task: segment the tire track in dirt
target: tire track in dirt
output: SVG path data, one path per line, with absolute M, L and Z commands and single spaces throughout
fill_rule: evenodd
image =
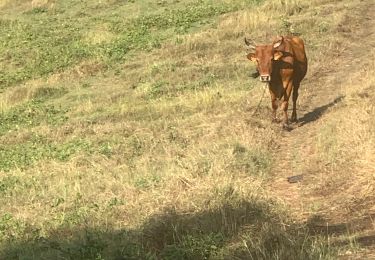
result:
M 375 48 L 375 21 L 373 15 L 375 12 L 375 6 L 368 1 L 361 1 L 360 5 L 356 6 L 354 10 L 348 10 L 348 14 L 346 18 L 348 23 L 353 22 L 353 17 L 356 21 L 356 29 L 349 32 L 339 27 L 338 30 L 343 37 L 348 40 L 345 43 L 345 57 L 341 56 L 332 56 L 333 62 L 336 66 L 327 72 L 315 71 L 310 71 L 307 78 L 301 84 L 301 88 L 311 89 L 304 92 L 300 93 L 300 100 L 302 105 L 299 105 L 299 122 L 291 132 L 282 132 L 278 142 L 280 147 L 276 152 L 275 156 L 276 160 L 275 164 L 274 173 L 275 177 L 271 179 L 268 185 L 271 194 L 280 201 L 286 204 L 294 218 L 300 221 L 306 221 L 313 216 L 313 211 L 312 207 L 317 199 L 321 200 L 325 199 L 323 195 L 318 198 L 317 195 L 308 194 L 304 182 L 309 181 L 308 176 L 318 174 L 314 157 L 309 155 L 314 154 L 314 139 L 319 129 L 319 119 L 329 112 L 330 109 L 343 100 L 345 93 L 340 87 L 350 80 L 352 72 L 365 67 L 370 61 L 371 56 L 366 54 Z M 293 183 L 289 183 L 286 177 L 302 174 L 304 178 L 301 182 Z

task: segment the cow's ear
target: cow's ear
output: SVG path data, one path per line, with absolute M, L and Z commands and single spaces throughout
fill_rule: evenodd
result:
M 280 51 L 275 51 L 273 59 L 276 60 L 282 59 L 281 58 L 283 55 L 284 54 Z
M 256 57 L 255 53 L 249 53 L 247 56 L 248 59 L 252 61 L 256 61 Z

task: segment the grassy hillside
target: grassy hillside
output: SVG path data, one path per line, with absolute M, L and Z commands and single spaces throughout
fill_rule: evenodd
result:
M 371 88 L 374 84 L 374 54 L 355 53 L 356 47 L 372 43 L 370 36 L 363 43 L 352 41 L 353 34 L 365 35 L 372 24 L 363 25 L 371 1 L 291 0 L 180 1 L 176 0 L 102 1 L 0 0 L 0 196 L 0 258 L 10 259 L 335 259 L 341 256 L 365 252 L 355 225 L 366 225 L 365 230 L 372 226 L 374 179 L 375 158 L 373 154 L 375 130 Z M 248 78 L 253 66 L 246 60 L 242 37 L 246 35 L 261 43 L 280 33 L 299 33 L 306 43 L 310 65 L 307 79 L 302 82 L 299 112 L 301 126 L 286 134 L 279 126 L 271 124 L 268 98 L 258 81 Z M 303 172 L 305 178 L 296 191 L 278 182 L 283 172 L 291 175 Z M 344 232 L 329 232 L 330 222 L 344 224 Z M 344 57 L 356 64 L 348 68 Z M 319 232 L 322 225 L 328 228 Z
M 177 34 L 182 34 L 209 23 L 218 15 L 241 9 L 246 5 L 255 3 L 255 1 L 233 1 L 229 3 L 222 1 L 186 1 L 182 4 L 178 1 L 125 1 L 125 3 L 118 1 L 106 1 L 95 3 L 88 1 L 78 1 L 74 0 L 62 1 L 21 1 L 17 4 L 6 4 L 5 6 L 18 6 L 14 9 L 5 8 L 1 26 L 1 34 L 5 36 L 0 40 L 1 50 L 4 55 L 3 61 L 4 65 L 0 79 L 3 87 L 11 86 L 22 81 L 47 75 L 57 72 L 86 60 L 92 60 L 99 68 L 116 66 L 119 61 L 126 59 L 125 55 L 131 51 L 138 50 L 150 51 L 151 49 L 159 47 L 164 40 L 173 37 Z M 32 4 L 34 3 L 47 2 L 44 4 Z

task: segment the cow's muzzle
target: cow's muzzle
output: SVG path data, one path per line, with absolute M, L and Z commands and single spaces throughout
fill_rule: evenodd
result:
M 269 75 L 260 75 L 260 81 L 263 82 L 270 82 L 271 78 L 271 76 Z

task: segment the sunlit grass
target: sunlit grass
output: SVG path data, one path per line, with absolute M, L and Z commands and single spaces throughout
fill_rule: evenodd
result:
M 0 231 L 1 255 L 7 258 L 53 259 L 58 258 L 87 259 L 313 259 L 334 259 L 337 249 L 319 235 L 312 235 L 304 222 L 293 218 L 292 213 L 268 194 L 267 183 L 277 177 L 279 165 L 274 162 L 282 142 L 279 125 L 271 125 L 268 96 L 258 105 L 263 93 L 262 85 L 248 77 L 254 67 L 246 61 L 242 38 L 246 35 L 261 43 L 280 33 L 297 32 L 305 39 L 311 66 L 307 81 L 303 82 L 301 102 L 306 102 L 314 87 L 311 78 L 331 65 L 332 53 L 338 53 L 344 48 L 336 28 L 344 18 L 347 10 L 344 5 L 329 1 L 186 1 L 69 1 L 17 1 L 17 5 L 2 1 L 0 23 L 3 36 L 0 40 L 1 63 L 0 126 Z M 319 168 L 328 175 L 319 183 L 327 186 L 342 175 L 335 177 L 335 171 L 347 166 L 342 162 L 362 156 L 355 164 L 355 169 L 362 173 L 360 182 L 352 186 L 357 188 L 368 180 L 366 169 L 372 168 L 373 111 L 369 97 L 357 108 L 361 91 L 370 87 L 374 79 L 369 72 L 366 84 L 348 86 L 344 104 L 353 109 L 348 112 L 345 106 L 322 119 L 313 145 L 316 150 L 311 156 L 320 161 Z M 374 186 L 368 183 L 360 194 L 369 198 Z M 317 15 L 332 9 L 337 11 L 334 18 Z M 314 193 L 316 182 L 305 191 Z

